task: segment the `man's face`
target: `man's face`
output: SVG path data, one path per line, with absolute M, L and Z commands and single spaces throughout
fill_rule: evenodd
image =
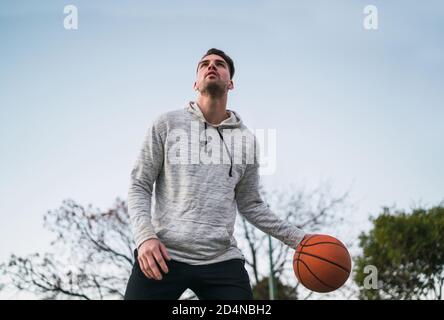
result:
M 197 69 L 197 78 L 194 84 L 194 89 L 197 90 L 203 94 L 207 93 L 213 96 L 217 96 L 228 91 L 229 90 L 233 89 L 233 82 L 230 78 L 230 73 L 228 64 L 220 56 L 213 54 L 206 56 L 199 62 Z

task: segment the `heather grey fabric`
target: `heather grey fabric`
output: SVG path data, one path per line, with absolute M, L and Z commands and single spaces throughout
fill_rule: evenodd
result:
M 132 171 L 128 196 L 128 206 L 132 230 L 137 248 L 149 238 L 158 238 L 164 243 L 172 259 L 194 265 L 208 264 L 236 258 L 245 259 L 233 235 L 237 211 L 256 227 L 295 249 L 305 234 L 301 229 L 277 217 L 262 200 L 259 191 L 259 161 L 257 153 L 251 152 L 257 145 L 256 139 L 243 123 L 236 111 L 228 110 L 230 116 L 218 125 L 212 125 L 206 121 L 197 103 L 191 101 L 185 108 L 165 113 L 158 117 L 148 130 L 138 158 Z M 242 140 L 242 152 L 235 152 L 226 133 L 231 129 L 249 133 L 251 137 Z M 218 149 L 223 163 L 199 163 L 199 157 L 217 154 Z M 248 154 L 253 154 L 253 163 L 248 161 Z

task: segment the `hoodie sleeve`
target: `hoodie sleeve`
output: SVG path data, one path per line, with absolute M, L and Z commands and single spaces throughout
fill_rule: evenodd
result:
M 145 241 L 152 238 L 157 238 L 151 220 L 151 206 L 153 190 L 153 186 L 157 177 L 163 166 L 164 152 L 164 147 L 160 131 L 160 122 L 156 119 L 147 132 L 140 153 L 135 165 L 132 170 L 128 195 L 128 211 L 132 232 L 137 248 Z
M 269 209 L 268 205 L 262 200 L 259 190 L 259 169 L 258 152 L 256 152 L 254 164 L 248 164 L 245 172 L 243 176 L 236 186 L 235 193 L 236 200 L 239 213 L 245 217 L 247 221 L 262 231 L 270 235 L 284 243 L 291 248 L 295 249 L 305 236 L 305 232 L 294 225 L 281 219 Z M 259 146 L 255 141 L 256 148 Z

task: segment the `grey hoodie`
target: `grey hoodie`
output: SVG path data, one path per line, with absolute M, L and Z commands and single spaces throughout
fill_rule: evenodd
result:
M 128 197 L 128 208 L 132 230 L 137 248 L 145 241 L 152 238 L 158 238 L 166 247 L 172 259 L 194 265 L 208 264 L 236 258 L 245 259 L 233 235 L 237 210 L 249 222 L 264 232 L 278 239 L 292 248 L 296 247 L 305 235 L 302 230 L 276 216 L 262 200 L 259 191 L 259 163 L 256 140 L 235 111 L 228 110 L 230 117 L 217 125 L 212 125 L 206 121 L 197 103 L 191 101 L 185 108 L 165 113 L 157 118 L 147 132 L 140 154 L 132 171 Z M 225 133 L 226 129 L 238 129 L 243 132 L 248 132 L 253 139 L 242 139 L 242 152 L 234 153 Z M 211 163 L 204 163 L 198 158 L 209 154 L 214 155 L 218 149 L 222 161 Z M 248 154 L 253 154 L 254 161 L 249 161 Z M 155 205 L 151 208 L 153 193 L 155 197 Z M 246 150 L 257 150 L 252 153 Z

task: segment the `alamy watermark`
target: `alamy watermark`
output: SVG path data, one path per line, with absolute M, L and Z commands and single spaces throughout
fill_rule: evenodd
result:
M 179 128 L 173 129 L 169 132 L 166 144 L 166 148 L 167 160 L 169 164 L 179 164 L 183 165 L 192 164 L 224 164 L 241 165 L 254 164 L 259 166 L 259 171 L 261 175 L 270 175 L 274 174 L 276 170 L 277 150 L 277 136 L 276 129 L 258 129 L 253 132 L 247 129 L 242 130 L 239 128 L 220 128 L 208 127 L 207 129 L 199 130 L 202 125 L 199 121 L 190 121 L 190 130 Z
M 366 7 L 365 5 L 363 12 L 365 15 L 363 22 L 363 26 L 365 30 L 378 30 L 378 10 L 376 6 L 374 5 L 367 5 Z
M 66 5 L 64 8 L 63 13 L 67 16 L 65 16 L 63 21 L 63 25 L 66 30 L 77 30 L 78 28 L 78 10 L 76 6 L 74 5 Z
M 380 289 L 382 286 L 382 282 L 378 281 L 378 270 L 376 266 L 372 265 L 366 265 L 364 268 L 363 273 L 368 274 L 364 279 L 363 283 L 363 287 L 368 290 L 372 290 L 370 289 L 376 290 Z

